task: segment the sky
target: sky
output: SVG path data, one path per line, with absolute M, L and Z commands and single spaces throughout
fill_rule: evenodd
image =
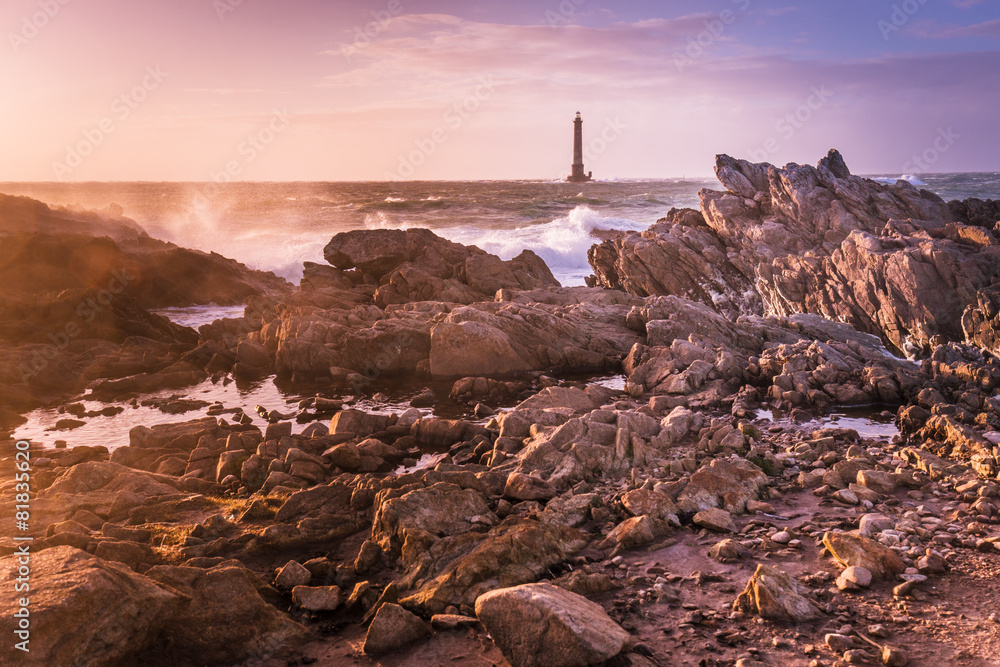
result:
M 601 178 L 709 176 L 717 153 L 777 164 L 814 163 L 831 148 L 839 148 L 854 173 L 881 174 L 1000 170 L 1000 0 L 842 0 L 835 2 L 744 0 L 666 1 L 528 0 L 4 0 L 0 13 L 0 181 L 296 181 L 555 179 L 570 173 L 573 115 L 580 110 L 584 119 L 586 168 Z

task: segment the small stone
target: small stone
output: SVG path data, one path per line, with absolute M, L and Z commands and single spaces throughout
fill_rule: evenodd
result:
M 437 614 L 431 617 L 431 625 L 435 630 L 444 631 L 458 630 L 462 629 L 475 627 L 479 625 L 479 620 L 473 617 L 457 614 Z
M 848 489 L 841 489 L 832 494 L 833 499 L 845 504 L 855 506 L 860 503 L 858 496 L 855 492 Z
M 724 510 L 717 508 L 709 508 L 694 515 L 693 522 L 699 526 L 717 532 L 726 532 L 735 533 L 737 530 L 731 514 Z
M 904 597 L 910 594 L 916 586 L 918 584 L 927 580 L 927 576 L 916 574 L 918 575 L 903 575 L 904 583 L 898 585 L 893 588 L 893 595 L 897 597 Z
M 858 533 L 863 537 L 870 538 L 874 537 L 885 530 L 893 529 L 895 526 L 895 520 L 887 515 L 881 514 L 872 513 L 861 516 Z
M 778 544 L 787 545 L 791 540 L 791 534 L 787 531 L 780 531 L 771 536 L 770 540 Z
M 341 589 L 336 586 L 310 587 L 306 586 L 297 586 L 292 589 L 292 600 L 301 608 L 308 611 L 333 611 L 339 607 L 342 599 Z
M 416 641 L 422 638 L 428 634 L 427 627 L 421 619 L 397 604 L 389 603 L 381 606 L 375 615 L 368 629 L 362 651 L 370 655 L 379 655 L 391 652 Z
M 311 581 L 312 576 L 309 570 L 295 560 L 291 560 L 284 566 L 280 569 L 276 575 L 274 583 L 279 588 L 288 590 L 300 586 L 306 585 Z
M 726 562 L 740 560 L 749 556 L 750 552 L 737 541 L 733 539 L 724 539 L 711 547 L 709 551 L 709 556 L 714 559 L 721 562 Z
M 821 614 L 820 609 L 810 600 L 799 594 L 797 584 L 791 576 L 776 568 L 759 563 L 756 570 L 748 582 L 745 590 L 734 602 L 734 611 L 757 614 L 764 618 L 781 621 L 802 622 L 817 619 Z
M 889 630 L 884 626 L 880 624 L 874 624 L 867 627 L 867 633 L 872 636 L 876 638 L 887 638 L 890 634 Z
M 851 637 L 841 634 L 830 633 L 825 635 L 824 640 L 827 646 L 833 651 L 839 654 L 841 654 L 853 648 L 854 644 Z
M 948 568 L 947 562 L 935 551 L 928 549 L 925 556 L 918 559 L 916 565 L 919 572 L 923 574 L 944 574 Z
M 888 667 L 905 667 L 908 663 L 908 659 L 903 651 L 897 648 L 886 645 L 883 647 L 881 655 L 882 662 Z
M 848 566 L 836 580 L 837 587 L 841 590 L 856 590 L 870 586 L 872 579 L 872 574 L 868 569 L 858 566 Z
M 864 664 L 870 660 L 872 656 L 866 651 L 859 649 L 853 649 L 845 652 L 843 656 L 844 661 L 849 664 Z

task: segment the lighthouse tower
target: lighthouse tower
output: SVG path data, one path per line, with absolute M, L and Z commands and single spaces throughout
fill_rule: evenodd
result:
M 584 172 L 583 153 L 583 135 L 582 128 L 583 122 L 580 112 L 577 111 L 574 122 L 574 155 L 571 174 L 566 180 L 569 182 L 578 183 L 587 182 L 592 180 L 592 172 Z

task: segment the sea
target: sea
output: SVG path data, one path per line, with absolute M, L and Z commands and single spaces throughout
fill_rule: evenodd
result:
M 595 230 L 645 230 L 672 207 L 697 207 L 700 189 L 722 189 L 715 178 L 680 178 L 656 180 L 610 180 L 579 184 L 545 181 L 386 182 L 178 183 L 0 183 L 1 193 L 30 196 L 52 205 L 100 209 L 116 204 L 153 236 L 185 246 L 218 253 L 297 282 L 301 277 L 303 261 L 323 262 L 322 249 L 335 233 L 357 229 L 401 229 L 425 227 L 455 242 L 475 245 L 506 260 L 528 248 L 540 255 L 564 286 L 582 285 L 590 272 L 586 252 L 596 241 Z M 968 173 L 964 174 L 878 175 L 872 177 L 889 184 L 901 178 L 948 199 L 1000 199 L 1000 173 Z
M 582 285 L 591 272 L 586 256 L 601 230 L 645 230 L 672 207 L 697 207 L 700 189 L 722 189 L 713 177 L 652 180 L 612 180 L 578 184 L 538 181 L 295 183 L 0 183 L 0 193 L 33 197 L 54 206 L 98 210 L 115 205 L 154 236 L 186 247 L 218 252 L 255 268 L 274 272 L 296 283 L 301 278 L 303 261 L 323 262 L 322 249 L 335 233 L 357 229 L 400 229 L 424 227 L 456 242 L 474 245 L 508 260 L 527 248 L 542 256 L 563 286 Z M 128 443 L 128 432 L 133 426 L 182 421 L 206 416 L 204 407 L 178 415 L 158 408 L 157 404 L 181 397 L 221 402 L 228 407 L 241 407 L 263 428 L 253 409 L 258 405 L 287 412 L 299 399 L 318 392 L 279 385 L 270 378 L 250 385 L 204 383 L 180 392 L 166 391 L 139 397 L 139 404 L 120 404 L 126 411 L 116 416 L 87 418 L 84 426 L 68 431 L 57 430 L 56 423 L 68 416 L 51 407 L 33 411 L 14 436 L 50 445 L 62 439 L 70 445 L 106 445 L 113 449 Z M 1000 199 L 1000 173 L 910 175 L 885 174 L 870 176 L 888 184 L 900 179 L 949 199 Z M 400 412 L 424 386 L 387 383 L 355 398 L 355 407 L 374 412 Z M 239 317 L 243 308 L 208 304 L 197 307 L 159 311 L 179 324 L 195 327 L 221 317 Z M 873 436 L 891 437 L 895 427 L 874 415 L 847 416 L 830 415 L 822 421 L 853 420 L 850 426 Z M 444 399 L 432 411 L 440 416 L 473 418 Z M 587 379 L 621 389 L 622 376 Z M 100 411 L 106 404 L 84 399 L 86 410 Z M 433 387 L 438 396 L 447 397 L 449 386 Z M 332 390 L 319 392 L 333 398 L 346 398 Z

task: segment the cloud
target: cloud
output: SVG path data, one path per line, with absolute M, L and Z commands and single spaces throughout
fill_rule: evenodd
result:
M 291 93 L 288 91 L 281 91 L 256 88 L 185 88 L 184 90 L 188 92 L 207 93 L 219 95 L 257 94 L 264 94 L 287 95 Z
M 491 74 L 513 104 L 563 97 L 597 100 L 625 99 L 638 103 L 709 97 L 716 100 L 765 98 L 777 102 L 797 99 L 812 85 L 833 85 L 876 97 L 941 86 L 947 88 L 963 80 L 955 72 L 979 72 L 999 65 L 997 53 L 900 55 L 866 60 L 805 60 L 746 46 L 733 37 L 730 24 L 711 36 L 709 22 L 719 17 L 709 14 L 695 14 L 672 19 L 654 19 L 599 28 L 579 26 L 529 26 L 474 22 L 444 15 L 409 15 L 395 19 L 382 38 L 369 42 L 346 71 L 326 76 L 321 85 L 339 89 L 346 103 L 362 102 L 376 109 L 398 104 L 413 108 L 434 108 L 466 93 L 481 75 Z M 1000 28 L 1000 20 L 960 29 L 983 35 Z M 677 67 L 677 56 L 688 56 L 682 67 Z
M 1000 19 L 995 19 L 972 25 L 943 24 L 933 20 L 916 22 L 906 31 L 920 38 L 935 39 L 949 39 L 972 38 L 978 37 L 991 39 L 1000 38 Z

